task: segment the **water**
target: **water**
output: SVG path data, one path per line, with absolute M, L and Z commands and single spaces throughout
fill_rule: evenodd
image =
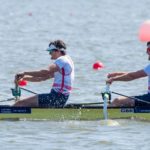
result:
M 24 1 L 12 0 L 0 0 L 0 57 L 1 55 L 0 68 L 0 88 L 1 90 L 0 99 L 11 98 L 10 88 L 14 86 L 13 80 L 16 73 L 24 71 L 35 70 L 48 67 L 48 64 L 52 63 L 48 55 L 45 51 L 50 40 L 63 39 L 67 44 L 68 48 L 68 52 L 72 57 L 75 64 L 76 78 L 73 92 L 68 102 L 98 102 L 100 99 L 100 92 L 105 86 L 106 75 L 110 72 L 118 71 L 131 71 L 141 69 L 148 63 L 147 56 L 145 52 L 145 43 L 141 43 L 138 39 L 138 31 L 141 23 L 150 18 L 148 0 L 141 1 L 135 0 L 130 1 L 126 0 L 119 1 L 115 0 L 60 0 L 43 0 L 28 0 Z M 97 149 L 101 148 L 106 149 L 149 149 L 149 123 L 129 121 L 121 122 L 121 126 L 117 127 L 113 127 L 101 126 L 99 122 L 82 122 L 78 121 L 72 122 L 21 122 L 0 122 L 1 127 L 0 142 L 1 149 L 14 149 L 18 148 L 25 149 L 38 149 L 42 147 L 42 149 Z M 126 83 L 120 82 L 115 83 L 110 87 L 114 91 L 128 95 L 133 95 L 145 93 L 147 89 L 147 78 Z M 48 92 L 52 83 L 52 80 L 41 83 L 29 83 L 27 88 L 39 93 Z M 104 69 L 97 71 L 92 71 L 92 64 L 98 60 L 102 62 L 106 65 Z M 29 93 L 24 92 L 22 96 L 29 96 Z
M 51 149 L 56 150 L 77 149 L 81 149 L 85 150 L 87 149 L 91 150 L 95 149 L 96 150 L 101 149 L 107 150 L 111 149 L 113 150 L 117 149 L 122 150 L 130 150 L 137 149 L 144 150 L 149 149 L 149 136 L 146 136 L 149 129 L 149 123 L 132 121 L 127 121 L 119 120 L 120 126 L 104 126 L 100 125 L 100 121 L 91 122 L 89 121 L 76 121 L 54 122 L 30 122 L 26 121 L 26 122 L 22 121 L 18 122 L 1 122 L 0 127 L 2 130 L 0 131 L 1 145 L 1 150 L 14 149 L 24 149 L 28 150 L 37 149 L 39 150 L 42 149 L 46 150 Z

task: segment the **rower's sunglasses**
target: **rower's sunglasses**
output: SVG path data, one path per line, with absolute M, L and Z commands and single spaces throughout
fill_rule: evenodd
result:
M 58 49 L 53 49 L 49 51 L 50 56 L 54 50 L 55 51 Z
M 147 53 L 150 53 L 150 47 L 147 48 Z

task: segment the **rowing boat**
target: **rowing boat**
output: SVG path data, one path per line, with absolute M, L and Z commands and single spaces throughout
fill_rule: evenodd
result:
M 111 119 L 137 119 L 150 121 L 150 103 L 142 100 L 144 102 L 148 104 L 144 106 L 146 107 L 110 107 L 110 105 L 107 106 L 107 103 L 111 103 L 111 93 L 120 94 L 109 90 L 109 85 L 106 85 L 105 91 L 100 94 L 102 94 L 103 102 L 93 103 L 86 103 L 72 104 L 68 104 L 63 108 L 40 108 L 20 107 L 16 107 L 4 105 L 0 105 L 0 120 L 58 120 L 56 121 L 63 120 L 99 120 L 106 119 L 104 120 Z M 12 90 L 12 94 L 15 98 L 17 101 L 21 94 L 21 89 L 35 94 L 37 94 L 32 91 L 23 88 L 15 87 L 15 89 L 10 89 Z M 142 101 L 141 100 L 131 97 L 130 98 L 135 100 Z M 12 98 L 7 100 L 13 100 Z M 122 95 L 126 97 L 128 96 Z M 3 102 L 5 101 L 0 101 Z
M 0 120 L 51 120 L 55 121 L 70 120 L 100 120 L 104 119 L 103 110 L 103 106 L 95 105 L 87 105 L 73 104 L 69 104 L 64 108 L 40 108 L 20 107 L 13 107 L 0 105 Z M 150 107 L 144 108 L 146 107 L 141 108 L 135 107 L 108 107 L 108 118 L 111 119 L 138 119 L 143 120 L 150 121 Z

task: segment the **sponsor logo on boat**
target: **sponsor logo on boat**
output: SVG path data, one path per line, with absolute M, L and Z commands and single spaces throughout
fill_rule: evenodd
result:
M 121 108 L 121 112 L 124 113 L 150 113 L 150 108 L 148 107 L 136 107 L 134 108 Z
M 6 107 L 7 106 L 3 107 L 0 107 L 0 113 L 31 113 L 31 108 L 27 107 L 8 107 L 10 106 Z
M 133 113 L 134 112 L 134 108 L 121 108 L 121 112 L 124 113 Z

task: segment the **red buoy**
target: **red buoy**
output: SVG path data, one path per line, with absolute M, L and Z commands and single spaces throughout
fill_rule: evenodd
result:
M 19 86 L 26 86 L 27 85 L 27 81 L 25 80 L 20 80 L 18 83 Z
M 104 66 L 102 62 L 98 61 L 93 64 L 93 69 L 96 70 L 102 69 Z

